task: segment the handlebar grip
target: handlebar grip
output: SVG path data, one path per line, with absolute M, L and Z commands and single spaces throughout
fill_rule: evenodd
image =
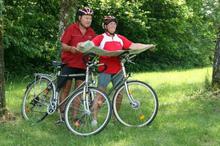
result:
M 99 66 L 103 66 L 103 69 L 97 71 L 98 73 L 102 73 L 103 72 L 107 69 L 107 65 L 103 63 L 98 65 Z

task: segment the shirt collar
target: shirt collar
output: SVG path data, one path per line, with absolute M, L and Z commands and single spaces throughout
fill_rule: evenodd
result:
M 106 32 L 104 33 L 108 36 L 110 36 L 112 35 L 108 32 Z M 116 35 L 114 34 L 112 37 L 114 37 Z

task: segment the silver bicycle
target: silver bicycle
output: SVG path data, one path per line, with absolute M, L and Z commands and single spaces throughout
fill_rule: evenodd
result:
M 121 55 L 120 54 L 121 59 L 121 63 L 123 75 L 114 88 L 111 89 L 109 95 L 113 95 L 113 99 L 112 103 L 113 107 L 113 111 L 115 116 L 119 121 L 121 123 L 126 126 L 133 127 L 142 127 L 148 125 L 153 121 L 157 114 L 158 108 L 158 100 L 156 92 L 153 89 L 150 85 L 141 81 L 135 80 L 129 80 L 130 75 L 126 73 L 125 63 L 135 63 L 131 60 L 137 55 L 131 54 L 128 53 L 130 52 L 126 52 Z
M 80 74 L 60 75 L 60 69 L 62 64 L 53 61 L 53 65 L 57 67 L 59 70 L 55 76 L 46 74 L 36 73 L 34 81 L 28 85 L 23 98 L 22 105 L 22 115 L 24 119 L 33 122 L 39 122 L 45 119 L 48 115 L 52 115 L 61 105 L 65 104 L 65 123 L 68 129 L 75 134 L 82 136 L 87 136 L 99 133 L 101 131 L 102 131 L 109 121 L 111 114 L 111 107 L 110 102 L 106 94 L 101 91 L 95 87 L 92 86 L 96 83 L 93 75 L 95 67 L 100 65 L 96 57 L 89 57 L 92 58 L 86 64 L 86 74 Z M 56 87 L 56 83 L 59 76 L 71 77 L 78 76 L 85 76 L 85 81 L 76 89 L 70 93 L 68 97 L 61 102 L 59 100 L 59 93 Z M 99 112 L 98 123 L 95 127 L 91 124 L 93 118 L 93 112 L 92 105 L 94 100 L 97 95 L 102 96 L 104 100 L 104 103 Z M 74 107 L 75 102 L 77 102 L 78 106 Z M 77 119 L 77 124 L 75 123 Z

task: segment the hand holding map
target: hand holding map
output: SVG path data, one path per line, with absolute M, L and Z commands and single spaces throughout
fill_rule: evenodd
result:
M 95 44 L 91 41 L 87 41 L 85 42 L 79 43 L 77 46 L 78 50 L 83 53 L 92 53 L 96 54 L 100 56 L 118 56 L 123 53 L 126 52 L 128 52 L 130 54 L 138 54 L 145 51 L 149 49 L 149 47 L 148 47 L 141 49 L 124 50 L 110 51 L 104 50 L 94 45 Z

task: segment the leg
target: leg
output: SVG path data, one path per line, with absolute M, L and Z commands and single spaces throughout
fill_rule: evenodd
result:
M 98 94 L 103 97 L 105 102 L 99 110 L 98 117 L 98 123 L 94 124 L 93 121 L 94 121 L 92 117 L 93 115 L 94 114 L 87 113 L 86 114 L 84 109 L 83 111 L 83 104 L 81 100 L 80 106 L 80 110 L 78 110 L 77 117 L 79 119 L 73 119 L 72 113 L 73 109 L 72 110 L 73 103 L 78 96 L 81 97 L 83 96 L 84 92 L 84 91 L 82 88 L 75 92 L 76 93 L 72 96 L 71 96 L 66 105 L 65 116 L 66 114 L 65 120 L 67 127 L 70 131 L 78 135 L 85 136 L 87 136 L 95 134 L 99 132 L 104 129 L 104 128 L 108 123 L 110 119 L 111 115 L 111 105 L 109 100 L 107 96 L 99 90 L 97 88 L 89 87 L 90 94 L 88 95 L 98 95 Z
M 105 92 L 106 91 L 106 87 L 107 87 L 111 80 L 111 75 L 109 74 L 104 73 L 100 73 L 98 79 L 98 87 L 101 91 Z M 98 94 L 94 100 L 93 107 L 92 105 L 93 115 L 93 119 L 96 120 L 97 120 L 97 118 L 98 112 L 100 108 L 102 105 L 104 98 L 100 95 Z
M 123 94 L 121 92 L 117 95 L 116 104 L 116 110 L 119 111 L 120 109 L 123 97 Z
M 74 100 L 72 107 L 73 105 L 73 113 L 72 114 L 75 119 L 77 116 L 77 111 L 79 110 L 80 106 L 81 99 L 80 98 L 82 97 L 79 96 L 75 98 L 77 99 Z M 83 82 L 83 80 L 76 80 L 75 85 L 75 89 L 79 87 Z
M 67 80 L 66 84 L 62 87 L 64 88 L 61 88 L 60 97 L 60 103 L 62 103 L 62 102 L 68 95 L 70 91 L 72 84 L 72 80 Z M 60 109 L 61 117 L 64 118 L 64 115 L 63 114 L 65 109 L 63 108 L 65 108 L 65 104 L 62 104 L 60 107 Z
M 97 120 L 97 115 L 98 111 L 102 105 L 103 103 L 104 98 L 103 97 L 102 95 L 98 94 L 96 98 L 94 99 L 94 103 L 92 107 L 93 113 L 93 119 L 96 120 Z M 107 91 L 105 90 L 107 89 L 103 87 L 99 87 L 99 89 L 103 92 Z
M 62 75 L 68 75 L 73 73 L 74 69 L 67 66 L 63 66 L 62 71 L 61 69 L 61 76 L 59 76 L 57 82 L 57 86 L 56 90 L 58 91 L 60 95 L 59 96 L 59 101 L 60 109 L 59 107 L 61 118 L 63 119 L 64 117 L 64 113 L 63 115 L 65 108 L 64 110 L 65 106 L 65 103 L 62 103 L 66 98 L 68 96 L 72 86 L 72 78 L 63 76 Z
M 119 73 L 115 74 L 112 78 L 113 87 L 115 88 L 123 79 L 124 77 L 123 78 L 123 73 L 121 70 Z M 120 110 L 121 105 L 123 97 L 123 93 L 122 92 L 118 92 L 120 93 L 118 94 L 116 100 L 117 98 L 116 103 L 116 109 L 117 111 Z

